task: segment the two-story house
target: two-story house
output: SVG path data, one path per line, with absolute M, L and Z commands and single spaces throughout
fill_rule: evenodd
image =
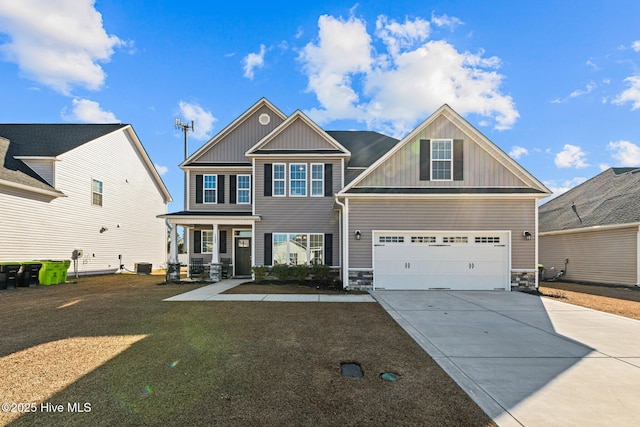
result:
M 188 227 L 189 256 L 209 263 L 229 259 L 233 276 L 250 276 L 252 266 L 261 265 L 323 263 L 340 269 L 344 287 L 387 289 L 510 289 L 512 284 L 533 286 L 536 282 L 537 248 L 537 200 L 548 195 L 549 190 L 448 106 L 443 106 L 401 141 L 375 132 L 351 131 L 325 131 L 298 110 L 288 117 L 266 99 L 261 99 L 188 158 L 180 166 L 188 177 L 188 210 L 164 215 L 172 224 Z

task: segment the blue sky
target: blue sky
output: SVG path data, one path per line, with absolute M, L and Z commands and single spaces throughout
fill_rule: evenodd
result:
M 177 166 L 183 158 L 183 135 L 173 127 L 175 118 L 195 121 L 195 132 L 189 134 L 190 154 L 263 96 L 289 115 L 299 108 L 326 130 L 370 129 L 400 138 L 446 102 L 558 195 L 610 166 L 640 166 L 640 4 L 636 1 L 435 1 L 351 2 L 332 0 L 312 3 L 297 1 L 244 2 L 109 0 L 0 0 L 0 121 L 7 123 L 131 123 L 175 199 L 169 211 L 181 210 L 183 173 Z

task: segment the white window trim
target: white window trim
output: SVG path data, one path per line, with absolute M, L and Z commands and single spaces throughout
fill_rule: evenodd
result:
M 236 203 L 239 204 L 251 204 L 251 175 L 249 174 L 239 174 L 241 175 L 237 175 L 236 184 Z M 245 188 L 241 189 L 239 186 L 239 178 L 242 177 L 248 177 L 249 181 L 249 187 L 245 189 Z M 246 202 L 240 202 L 240 192 L 241 190 L 246 191 L 248 195 L 248 201 Z
M 453 181 L 453 139 L 441 138 L 431 140 L 430 147 L 430 172 L 432 181 Z M 450 145 L 450 159 L 433 159 L 433 146 L 434 142 L 448 142 Z M 439 178 L 434 178 L 434 162 L 443 162 L 448 161 L 450 165 L 450 177 L 445 179 Z
M 294 265 L 290 263 L 290 236 L 301 235 L 307 235 L 307 261 L 306 265 L 314 265 L 310 263 L 311 253 L 311 248 L 310 244 L 312 235 L 321 236 L 322 248 L 322 259 L 323 265 L 325 262 L 325 233 L 314 233 L 286 232 L 273 232 L 272 235 L 272 258 L 271 263 L 272 266 L 276 265 L 275 260 L 275 255 L 276 251 L 275 246 L 275 235 L 282 235 L 286 236 L 286 243 L 287 247 L 286 260 L 287 260 L 286 265 Z
M 288 167 L 286 163 L 273 163 L 272 178 L 272 197 L 287 197 L 287 169 Z M 283 166 L 284 176 L 282 179 L 277 179 L 277 181 L 283 181 L 283 194 L 276 194 L 275 189 L 275 181 L 276 183 L 275 174 L 275 166 Z
M 92 178 L 91 185 L 91 202 L 92 206 L 95 206 L 102 207 L 104 203 L 104 182 L 101 180 L 94 178 Z M 94 182 L 99 182 L 101 187 L 101 191 L 99 192 L 94 191 Z M 101 196 L 100 199 L 100 204 L 98 204 L 94 203 L 94 194 L 98 194 Z
M 213 252 L 213 245 L 215 244 L 214 235 L 214 231 L 212 230 L 200 230 L 201 232 L 201 249 L 201 253 L 204 254 L 212 254 Z M 205 248 L 205 233 L 210 233 L 211 235 L 211 251 L 206 251 Z
M 324 163 L 311 163 L 309 170 L 310 170 L 309 176 L 310 178 L 310 197 L 324 197 L 324 193 L 325 169 Z M 313 166 L 320 166 L 321 174 L 322 175 L 320 179 L 313 179 Z M 320 194 L 313 194 L 313 186 L 314 182 L 321 182 L 320 190 Z
M 203 193 L 202 199 L 203 197 L 203 204 L 217 204 L 218 196 L 218 174 L 204 174 L 203 177 L 203 187 L 202 189 Z M 206 186 L 206 177 L 208 177 L 209 176 L 214 176 L 215 178 L 215 188 L 213 189 L 207 189 Z M 206 198 L 207 191 L 214 191 L 215 196 L 213 197 L 214 201 L 212 202 L 207 202 L 207 196 Z
M 307 163 L 288 163 L 289 175 L 289 197 L 307 197 L 308 195 L 309 169 Z M 303 195 L 295 195 L 291 193 L 292 185 L 292 180 L 290 171 L 293 166 L 304 166 L 305 170 L 304 189 L 305 191 Z M 301 180 L 295 180 L 298 181 L 303 181 Z

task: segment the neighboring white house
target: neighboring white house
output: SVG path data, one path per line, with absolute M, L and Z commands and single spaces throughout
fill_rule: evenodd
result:
M 137 263 L 150 263 L 155 270 L 166 262 L 167 234 L 165 222 L 156 216 L 166 213 L 171 196 L 132 127 L 126 124 L 0 124 L 0 261 L 19 261 L 49 259 L 71 259 L 74 250 L 82 250 L 77 262 L 78 274 L 107 273 L 121 271 L 121 267 L 133 271 Z M 73 262 L 68 273 L 75 271 Z

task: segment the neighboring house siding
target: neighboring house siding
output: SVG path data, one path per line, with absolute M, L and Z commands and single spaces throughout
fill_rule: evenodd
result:
M 336 149 L 336 147 L 330 143 L 302 120 L 298 119 L 281 132 L 276 138 L 265 145 L 262 149 L 274 150 L 275 149 L 294 149 L 298 150 L 321 149 Z
M 265 105 L 250 116 L 229 134 L 225 136 L 219 141 L 209 150 L 202 154 L 194 163 L 219 162 L 233 162 L 246 163 L 248 161 L 244 154 L 250 148 L 284 121 L 281 118 Z M 258 122 L 258 118 L 264 113 L 269 114 L 271 119 L 268 125 L 262 125 Z
M 567 280 L 609 284 L 636 285 L 638 281 L 638 226 L 627 228 L 539 236 L 539 261 L 546 268 L 555 267 L 556 271 L 565 269 L 565 260 L 569 259 L 565 276 Z
M 260 216 L 261 220 L 256 222 L 254 243 L 256 256 L 254 263 L 258 265 L 264 265 L 264 233 L 332 233 L 332 257 L 331 264 L 336 266 L 339 262 L 339 217 L 337 212 L 333 210 L 334 200 L 332 196 L 318 197 L 278 197 L 264 196 L 264 163 L 332 163 L 332 184 L 334 193 L 340 189 L 341 175 L 341 160 L 325 158 L 307 158 L 267 159 L 256 159 L 256 180 L 255 185 L 256 207 L 256 214 Z M 307 188 L 311 185 L 308 179 Z
M 120 264 L 119 254 L 126 269 L 133 270 L 135 262 L 151 262 L 154 268 L 159 268 L 166 261 L 167 235 L 164 220 L 155 217 L 166 212 L 166 205 L 161 192 L 141 161 L 137 152 L 124 131 L 118 131 L 92 141 L 59 156 L 60 161 L 56 163 L 56 188 L 67 196 L 51 200 L 4 191 L 0 191 L 0 261 L 39 259 L 70 259 L 73 249 L 84 249 L 84 256 L 78 263 L 79 273 L 116 271 Z M 92 177 L 103 182 L 103 206 L 92 206 Z M 108 228 L 107 232 L 99 233 L 102 227 Z
M 230 203 L 231 179 L 231 175 L 251 175 L 253 170 L 249 167 L 243 168 L 229 168 L 205 170 L 191 170 L 189 176 L 189 210 L 194 211 L 208 211 L 231 212 L 252 212 L 252 204 L 246 204 Z M 196 189 L 197 175 L 212 175 L 224 176 L 224 202 L 212 204 L 210 203 L 196 203 L 196 197 L 197 193 Z M 255 185 L 252 181 L 251 186 Z
M 511 231 L 511 269 L 535 269 L 535 235 L 529 242 L 523 238 L 523 231 L 528 230 L 535 234 L 535 200 L 510 200 L 492 199 L 488 200 L 456 199 L 429 199 L 371 198 L 363 199 L 349 198 L 349 205 L 349 268 L 372 268 L 372 230 L 431 230 L 435 231 L 478 230 Z M 355 240 L 354 233 L 359 229 L 362 233 L 361 240 Z
M 463 132 L 445 117 L 441 116 L 423 130 L 412 140 L 395 153 L 380 167 L 365 178 L 362 182 L 358 183 L 357 187 L 494 187 L 523 187 L 528 186 L 511 171 L 495 159 L 487 150 L 494 151 L 492 147 L 480 146 L 468 135 Z M 420 140 L 426 140 L 443 139 L 463 140 L 463 180 L 444 181 L 420 180 Z

